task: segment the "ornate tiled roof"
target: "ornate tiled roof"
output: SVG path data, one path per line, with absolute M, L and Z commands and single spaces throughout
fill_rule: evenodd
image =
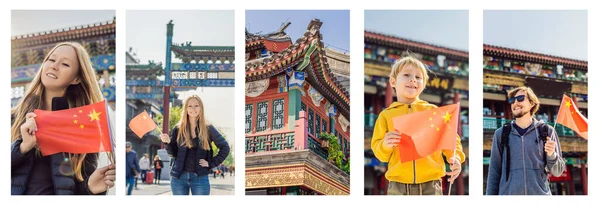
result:
M 365 43 L 376 43 L 381 44 L 392 47 L 398 47 L 412 51 L 431 55 L 436 56 L 440 54 L 459 60 L 466 61 L 468 62 L 469 57 L 468 52 L 458 50 L 425 43 L 419 42 L 398 37 L 369 31 L 364 32 Z
M 172 45 L 170 50 L 174 52 L 176 58 L 182 59 L 183 62 L 188 63 L 191 61 L 203 61 L 206 63 L 207 60 L 212 60 L 214 61 L 223 59 L 233 61 L 235 56 L 235 46 L 192 46 L 190 41 L 184 44 L 176 45 Z
M 303 36 L 297 39 L 295 43 L 277 53 L 270 56 L 246 62 L 246 82 L 269 78 L 275 76 L 288 70 L 294 69 L 307 72 L 307 81 L 331 102 L 336 105 L 345 117 L 349 118 L 349 93 L 333 74 L 326 59 L 325 50 L 321 41 L 321 37 L 320 28 L 322 24 L 321 20 L 315 19 L 310 22 Z M 248 53 L 249 48 L 246 47 Z
M 12 48 L 17 49 L 25 47 L 31 47 L 39 45 L 52 44 L 59 42 L 72 41 L 79 41 L 80 39 L 89 38 L 96 36 L 113 35 L 116 33 L 116 22 L 113 18 L 113 20 L 102 22 L 60 29 L 40 32 L 29 34 L 14 36 L 11 39 Z
M 585 61 L 572 59 L 543 54 L 526 51 L 515 49 L 510 48 L 506 48 L 498 46 L 488 45 L 484 44 L 483 49 L 484 55 L 496 56 L 506 58 L 536 63 L 554 65 L 562 65 L 566 67 L 571 68 L 583 70 L 587 70 L 588 61 Z
M 210 58 L 217 57 L 234 57 L 235 53 L 235 46 L 191 46 L 191 42 L 187 42 L 189 43 L 178 45 L 171 45 L 171 49 L 175 54 L 177 58 L 186 57 L 206 57 Z
M 128 76 L 131 75 L 163 75 L 164 71 L 162 67 L 162 63 L 160 61 L 157 65 L 152 61 L 151 60 L 148 64 L 144 64 L 126 65 L 126 71 Z
M 255 34 L 251 33 L 246 30 L 246 50 L 250 50 L 254 48 L 260 48 L 264 47 L 268 50 L 276 53 L 280 52 L 291 45 L 291 38 L 285 33 L 285 29 L 292 23 L 286 22 L 281 28 L 274 32 L 266 34 Z

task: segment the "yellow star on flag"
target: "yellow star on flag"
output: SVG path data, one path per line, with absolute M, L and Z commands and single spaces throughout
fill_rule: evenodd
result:
M 571 105 L 570 101 L 567 101 L 565 105 L 565 106 L 570 107 Z
M 80 125 L 80 129 L 83 129 L 84 127 L 84 125 Z
M 446 112 L 445 116 L 442 116 L 443 119 L 444 117 L 444 123 L 445 123 L 449 122 L 452 115 L 447 112 Z
M 100 112 L 96 112 L 94 108 L 93 111 L 89 113 L 91 114 L 87 115 L 90 117 L 90 122 L 94 120 L 100 121 L 99 116 L 102 113 Z
M 432 118 L 430 116 L 429 121 L 432 121 Z
M 74 118 L 78 117 L 76 116 L 78 115 L 73 115 Z
M 79 110 L 79 113 L 82 113 L 82 110 Z
M 147 118 L 144 114 L 142 117 L 145 121 Z
M 79 122 L 77 120 L 73 120 L 74 124 L 77 124 Z

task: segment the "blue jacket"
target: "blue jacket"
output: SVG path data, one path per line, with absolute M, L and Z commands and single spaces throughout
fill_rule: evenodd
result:
M 508 145 L 510 148 L 510 173 L 507 181 L 505 168 L 506 164 L 506 151 L 500 156 L 502 128 L 496 130 L 493 138 L 488 175 L 486 193 L 488 195 L 551 195 L 547 171 L 556 176 L 560 176 L 565 169 L 565 162 L 562 156 L 559 140 L 555 131 L 552 127 L 548 126 L 548 132 L 552 141 L 557 142 L 553 156 L 546 156 L 546 162 L 544 162 L 544 142 L 538 139 L 540 125 L 549 126 L 541 122 L 534 119 L 533 122 L 534 126 L 531 126 L 522 137 L 514 127 L 511 127 L 511 131 L 508 137 Z M 513 120 L 510 126 L 517 126 Z
M 230 148 L 227 142 L 218 131 L 218 130 L 211 125 L 209 125 L 208 130 L 209 138 L 209 151 L 204 151 L 200 147 L 197 153 L 196 160 L 197 162 L 201 159 L 205 159 L 209 163 L 209 167 L 202 167 L 197 164 L 196 169 L 196 174 L 199 176 L 209 175 L 209 170 L 217 166 L 224 161 L 230 152 Z M 179 178 L 183 172 L 185 167 L 185 160 L 188 148 L 183 145 L 178 145 L 177 140 L 177 135 L 179 131 L 179 126 L 177 125 L 172 129 L 170 139 L 170 143 L 165 144 L 166 149 L 169 155 L 173 158 L 172 162 L 172 166 L 171 170 L 170 175 L 175 178 Z M 214 143 L 219 150 L 218 154 L 213 157 L 213 152 L 212 147 L 210 145 L 213 141 Z M 200 132 L 197 128 L 196 133 Z M 195 139 L 199 141 L 199 137 Z M 199 145 L 203 145 L 200 142 Z
M 97 154 L 87 154 L 84 160 L 82 170 L 82 176 L 84 180 L 80 182 L 72 175 L 68 175 L 63 173 L 73 173 L 73 169 L 70 163 L 63 163 L 65 158 L 69 154 L 63 153 L 58 153 L 50 156 L 51 164 L 51 173 L 55 195 L 91 195 L 87 183 L 90 176 L 97 168 Z M 35 148 L 23 155 L 20 151 L 21 138 L 11 144 L 11 195 L 23 195 L 25 192 L 36 158 Z M 105 192 L 97 194 L 100 195 L 107 194 Z
M 126 178 L 135 177 L 137 172 L 138 173 L 142 171 L 141 170 L 139 166 L 137 155 L 137 154 L 133 149 L 129 151 L 131 152 L 126 153 Z

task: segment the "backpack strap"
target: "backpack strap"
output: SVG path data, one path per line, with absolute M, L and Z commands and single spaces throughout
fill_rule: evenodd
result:
M 506 174 L 506 181 L 508 181 L 510 170 L 510 148 L 508 144 L 509 135 L 511 131 L 511 123 L 505 123 L 503 126 L 502 130 L 501 139 L 500 150 L 500 154 L 503 160 L 504 155 L 503 155 L 505 148 L 506 150 L 506 168 L 505 166 Z
M 549 137 L 549 125 L 548 125 L 544 123 L 538 128 L 538 139 L 541 143 L 542 141 L 542 150 L 544 154 L 543 153 L 544 168 L 545 168 L 547 164 L 547 159 L 546 161 L 547 155 L 547 153 L 546 153 L 544 148 L 545 144 L 547 141 L 546 137 Z

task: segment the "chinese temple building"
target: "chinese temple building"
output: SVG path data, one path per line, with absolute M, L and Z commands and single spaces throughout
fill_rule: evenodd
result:
M 328 141 L 319 137 L 319 133 L 328 133 L 336 138 L 340 146 L 338 152 L 343 153 L 343 165 L 348 165 L 350 147 L 349 92 L 349 55 L 325 47 L 320 29 L 324 23 L 315 18 L 308 25 L 305 33 L 294 42 L 284 31 L 290 23 L 285 24 L 277 31 L 267 34 L 254 34 L 246 31 L 246 51 L 245 118 L 246 194 L 251 195 L 349 195 L 349 173 L 328 158 Z
M 555 122 L 563 94 L 569 95 L 577 105 L 581 113 L 586 117 L 588 112 L 588 90 L 587 85 L 588 75 L 587 62 L 573 59 L 490 45 L 484 45 L 483 96 L 484 160 L 484 187 L 486 183 L 490 153 L 494 131 L 504 124 L 513 120 L 511 109 L 507 101 L 507 91 L 517 87 L 524 86 L 531 87 L 541 102 L 540 109 L 534 117 L 545 122 L 551 126 L 555 126 L 560 142 L 563 157 L 567 164 L 567 168 L 561 177 L 550 177 L 552 195 L 564 195 L 587 194 L 587 140 L 577 136 L 575 132 Z
M 14 107 L 24 95 L 24 93 L 40 68 L 47 53 L 57 44 L 63 42 L 76 42 L 81 44 L 89 54 L 91 58 L 92 65 L 96 72 L 101 90 L 109 105 L 114 109 L 115 107 L 115 44 L 116 22 L 114 19 L 109 21 L 84 25 L 80 25 L 68 28 L 41 32 L 11 37 L 11 87 L 12 91 L 11 100 L 11 107 Z
M 460 102 L 460 119 L 458 133 L 461 137 L 463 148 L 467 158 L 463 166 L 461 176 L 455 180 L 452 191 L 453 195 L 459 195 L 468 194 L 468 158 L 469 154 L 468 137 L 468 113 L 469 109 L 468 92 L 468 65 L 469 59 L 468 52 L 453 49 L 374 32 L 364 31 L 364 39 L 364 69 L 365 75 L 364 79 L 365 119 L 364 141 L 365 157 L 365 195 L 382 195 L 387 193 L 388 182 L 384 175 L 387 170 L 387 163 L 380 162 L 374 155 L 371 149 L 371 142 L 374 125 L 380 112 L 391 104 L 394 100 L 395 93 L 389 83 L 389 75 L 393 64 L 402 57 L 410 55 L 422 61 L 431 71 L 425 90 L 421 94 L 419 98 L 437 106 L 442 106 Z M 442 180 L 444 193 L 448 192 L 448 185 L 446 180 Z

